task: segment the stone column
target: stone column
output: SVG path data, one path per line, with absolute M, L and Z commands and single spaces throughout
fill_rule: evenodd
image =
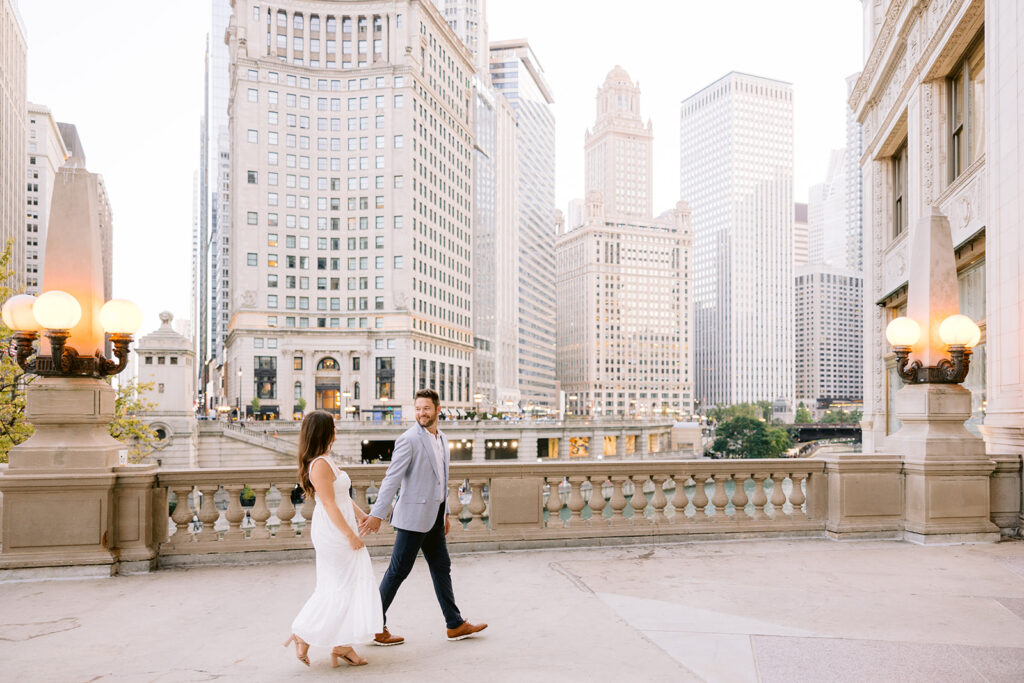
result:
M 561 435 L 558 440 L 558 460 L 568 460 L 570 456 L 570 437 L 567 429 L 563 428 Z
M 604 433 L 600 431 L 595 431 L 590 437 L 588 453 L 588 457 L 591 459 L 603 458 L 604 454 Z
M 649 454 L 649 433 L 648 429 L 642 427 L 636 437 L 636 448 L 635 446 L 636 456 L 640 459 L 645 459 Z
M 615 455 L 617 459 L 624 459 L 626 455 L 626 436 L 625 431 L 619 431 L 616 436 L 616 450 Z
M 1024 365 L 1021 361 L 1024 320 L 1020 305 L 1021 293 L 1024 289 L 1024 197 L 1020 189 L 1024 184 L 1024 158 L 1014 152 L 1024 140 L 1024 121 L 1020 116 L 1020 93 L 1024 91 L 1024 6 L 1014 2 L 986 2 L 985 7 L 986 91 L 985 109 L 987 213 L 986 240 L 986 311 L 987 403 L 985 422 L 981 429 L 989 453 L 1024 455 Z M 1024 527 L 1024 514 L 1019 522 Z
M 531 431 L 525 431 L 520 434 L 519 443 L 519 447 L 517 452 L 518 460 L 523 461 L 535 461 L 538 457 L 538 433 Z
M 474 463 L 478 462 L 481 463 L 485 461 L 486 446 L 485 435 L 483 431 L 475 431 L 473 438 L 472 459 Z

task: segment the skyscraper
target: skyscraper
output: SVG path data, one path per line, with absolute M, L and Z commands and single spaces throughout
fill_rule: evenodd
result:
M 525 39 L 490 43 L 490 71 L 494 88 L 508 100 L 516 115 L 519 255 L 518 291 L 519 335 L 519 384 L 522 409 L 556 407 L 555 358 L 555 269 L 554 256 L 555 226 L 554 175 L 555 167 L 553 97 L 536 56 Z
M 808 229 L 809 231 L 808 218 L 808 205 L 805 203 L 796 203 L 794 206 L 795 213 L 794 218 L 793 249 L 794 255 L 794 267 L 798 267 L 806 265 L 809 260 Z
M 863 139 L 861 127 L 857 121 L 855 112 L 848 106 L 846 112 L 846 143 L 844 163 L 845 169 L 845 184 L 846 200 L 845 204 L 846 220 L 846 269 L 863 272 L 863 196 L 860 160 L 863 150 Z M 850 96 L 860 74 L 859 72 L 847 78 L 847 96 Z
M 12 256 L 10 267 L 14 274 L 13 288 L 17 291 L 25 282 L 25 259 L 26 143 L 26 47 L 24 27 L 14 0 L 0 0 L 0 138 L 3 142 L 0 146 L 0 252 L 11 242 Z
M 27 108 L 28 130 L 27 153 L 27 192 L 25 213 L 26 219 L 24 239 L 25 266 L 24 279 L 26 293 L 37 295 L 41 292 L 41 284 L 45 265 L 44 254 L 49 217 L 49 211 L 55 180 L 61 168 L 70 155 L 50 110 L 45 106 L 29 103 Z
M 650 119 L 645 126 L 639 114 L 639 84 L 634 84 L 625 70 L 617 64 L 608 74 L 597 95 L 595 125 L 585 136 L 585 192 L 597 191 L 601 193 L 608 213 L 614 216 L 648 218 L 653 216 L 652 181 L 653 175 L 653 133 Z
M 467 53 L 432 3 L 421 1 L 321 3 L 302 0 L 284 0 L 272 8 L 252 0 L 236 2 L 228 33 L 231 60 L 230 125 L 230 317 L 225 355 L 229 396 L 245 409 L 257 397 L 260 413 L 290 416 L 302 405 L 341 414 L 347 410 L 389 420 L 411 414 L 414 389 L 435 387 L 448 408 L 471 408 L 472 329 L 471 284 L 473 180 L 472 176 L 471 79 L 473 68 Z
M 692 236 L 689 211 L 684 201 L 655 219 L 650 213 L 652 126 L 641 122 L 639 90 L 622 67 L 615 66 L 597 91 L 595 125 L 585 138 L 585 181 L 587 197 L 584 215 L 571 221 L 567 230 L 556 239 L 557 377 L 567 397 L 566 409 L 578 415 L 650 416 L 689 414 L 692 410 Z
M 860 400 L 863 393 L 863 280 L 860 272 L 821 264 L 811 264 L 795 269 L 794 337 L 795 341 L 795 385 L 796 399 L 804 402 L 811 408 L 818 399 L 831 399 Z
M 812 186 L 809 191 L 809 200 L 807 206 L 809 263 L 824 265 L 835 268 L 841 268 L 846 265 L 849 251 L 847 242 L 848 234 L 848 226 L 846 174 L 847 167 L 845 150 L 833 150 L 830 155 L 825 182 Z
M 793 300 L 793 105 L 791 84 L 733 71 L 681 102 L 680 150 L 680 197 L 690 205 L 695 245 L 695 308 L 697 397 L 702 406 L 782 398 L 792 400 L 794 393 L 792 334 Z

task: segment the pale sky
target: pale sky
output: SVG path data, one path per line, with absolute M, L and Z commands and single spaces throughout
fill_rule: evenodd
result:
M 543 68 L 556 100 L 556 199 L 559 210 L 583 193 L 583 137 L 594 118 L 595 92 L 611 68 L 618 63 L 641 85 L 641 116 L 654 122 L 655 214 L 671 207 L 677 199 L 679 102 L 733 69 L 793 83 L 795 108 L 795 201 L 806 201 L 808 187 L 824 180 L 830 150 L 845 146 L 845 78 L 862 67 L 861 4 L 853 0 L 487 0 L 490 39 L 528 38 Z M 202 111 L 204 45 L 210 22 L 210 0 L 179 0 L 170 4 L 132 0 L 21 0 L 18 5 L 28 32 L 28 100 L 48 106 L 57 120 L 77 124 L 90 170 L 104 175 L 114 215 L 114 296 L 133 299 L 144 311 L 143 335 L 159 326 L 158 312 L 169 309 L 177 318 L 189 317 L 194 172 L 199 160 L 199 122 Z

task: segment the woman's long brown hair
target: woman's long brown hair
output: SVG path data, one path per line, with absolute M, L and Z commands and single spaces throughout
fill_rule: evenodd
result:
M 322 455 L 326 454 L 335 438 L 336 431 L 333 416 L 326 411 L 318 410 L 307 414 L 302 422 L 299 440 L 298 457 L 298 476 L 300 485 L 307 499 L 311 498 L 314 494 L 314 488 L 310 479 L 310 467 L 313 460 Z

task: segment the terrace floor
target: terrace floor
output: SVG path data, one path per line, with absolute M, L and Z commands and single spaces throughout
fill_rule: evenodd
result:
M 478 638 L 451 643 L 444 639 L 443 624 L 422 558 L 400 592 L 388 618 L 393 631 L 408 638 L 403 647 L 360 647 L 370 666 L 332 670 L 325 650 L 311 650 L 312 668 L 304 669 L 282 645 L 293 617 L 312 589 L 315 570 L 312 561 L 163 570 L 151 574 L 110 578 L 0 584 L 0 679 L 14 681 L 267 681 L 357 678 L 361 680 L 612 681 L 1019 681 L 1024 679 L 1024 540 L 989 545 L 921 546 L 889 541 L 766 540 L 464 554 L 455 556 L 453 572 L 457 600 L 466 618 L 491 624 Z M 387 559 L 375 558 L 373 567 L 382 575 Z

